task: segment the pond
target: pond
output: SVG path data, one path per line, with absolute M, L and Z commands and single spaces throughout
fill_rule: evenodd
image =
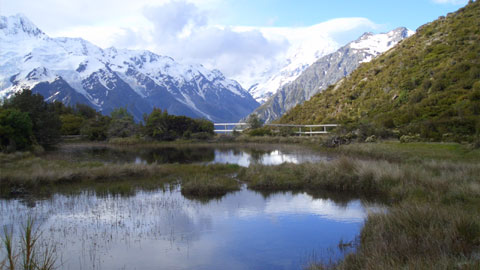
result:
M 90 191 L 74 195 L 57 194 L 48 199 L 28 203 L 19 199 L 0 201 L 1 226 L 14 227 L 18 236 L 18 224 L 32 215 L 38 220 L 43 239 L 56 245 L 62 269 L 264 269 L 300 269 L 314 260 L 338 259 L 344 255 L 345 250 L 338 247 L 339 242 L 351 242 L 358 235 L 368 211 L 378 207 L 365 204 L 358 200 L 342 201 L 313 197 L 306 193 L 277 193 L 266 195 L 251 191 L 245 188 L 237 192 L 228 194 L 222 198 L 206 202 L 188 199 L 182 196 L 177 187 L 170 190 L 138 191 L 133 195 L 126 197 L 110 195 L 98 196 Z
M 114 147 L 102 145 L 64 145 L 53 151 L 47 152 L 46 158 L 79 161 L 92 161 L 122 163 L 144 163 L 146 164 L 157 163 L 209 164 L 214 163 L 224 163 L 236 164 L 247 167 L 251 164 L 277 165 L 286 162 L 295 163 L 314 162 L 330 160 L 332 157 L 320 154 L 307 148 L 298 146 L 278 145 L 252 145 L 236 146 L 220 145 L 194 146 L 190 145 L 186 146 L 140 147 Z
M 27 197 L 5 200 L 0 198 L 0 226 L 14 229 L 16 237 L 20 236 L 20 228 L 30 216 L 36 219 L 44 241 L 56 245 L 61 269 L 79 270 L 84 269 L 302 269 L 313 261 L 339 260 L 348 252 L 355 251 L 353 243 L 358 236 L 368 212 L 380 209 L 378 205 L 371 204 L 355 199 L 322 194 L 313 194 L 304 192 L 260 193 L 247 189 L 244 185 L 240 190 L 215 199 L 183 197 L 177 184 L 168 184 L 160 189 L 144 190 L 139 188 L 123 196 L 81 188 L 75 192 L 57 193 L 43 199 Z M 246 166 L 253 164 L 271 164 L 327 161 L 333 158 L 299 146 L 253 145 L 236 146 L 221 145 L 138 148 L 80 144 L 62 146 L 54 151 L 45 152 L 44 158 L 49 159 L 119 163 L 176 163 L 199 164 L 228 163 Z M 0 260 L 6 256 L 3 248 L 0 254 Z M 350 243 L 345 246 L 338 243 Z

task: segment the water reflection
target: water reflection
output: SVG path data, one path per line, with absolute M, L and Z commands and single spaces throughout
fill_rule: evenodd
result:
M 37 202 L 32 209 L 17 200 L 0 200 L 1 225 L 12 224 L 25 219 L 29 213 L 43 220 L 43 237 L 55 241 L 62 252 L 63 269 L 286 269 L 301 269 L 311 252 L 335 248 L 339 240 L 352 241 L 358 234 L 369 208 L 356 199 L 341 206 L 328 199 L 316 199 L 305 193 L 275 193 L 265 197 L 258 193 L 243 189 L 238 192 L 228 194 L 221 199 L 203 203 L 184 198 L 178 190 L 149 192 L 141 191 L 130 197 L 108 196 L 99 197 L 85 193 L 75 196 L 54 195 L 51 199 Z M 327 256 L 341 257 L 341 253 L 337 250 Z
M 237 164 L 241 166 L 248 166 L 252 163 L 257 164 L 274 165 L 286 162 L 294 163 L 315 162 L 324 160 L 328 160 L 328 157 L 303 148 L 273 145 L 259 149 L 254 146 L 234 147 L 217 146 L 207 147 L 200 147 L 192 146 L 186 147 L 130 148 L 125 148 L 102 146 L 65 146 L 58 149 L 47 154 L 47 158 L 77 161 L 124 163 L 138 163 L 146 164 L 157 163 L 161 164 L 166 163 L 182 163 L 186 164 L 197 163 L 224 163 Z
M 251 164 L 276 165 L 281 164 L 286 162 L 300 164 L 298 163 L 312 162 L 316 162 L 329 159 L 325 156 L 320 156 L 317 152 L 317 154 L 299 151 L 288 152 L 279 150 L 265 151 L 253 151 L 225 150 L 215 150 L 215 159 L 210 163 L 224 163 L 237 164 L 241 166 L 247 167 Z

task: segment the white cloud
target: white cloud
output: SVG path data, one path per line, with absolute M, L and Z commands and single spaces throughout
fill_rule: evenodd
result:
M 378 25 L 365 18 L 340 18 L 309 27 L 232 27 L 213 25 L 208 21 L 209 13 L 186 1 L 175 1 L 144 9 L 144 14 L 149 26 L 139 29 L 125 29 L 121 32 L 115 34 L 115 39 L 113 43 L 117 46 L 125 46 L 131 48 L 147 47 L 157 53 L 170 56 L 178 60 L 183 61 L 203 64 L 208 68 L 215 68 L 221 70 L 226 76 L 239 80 L 242 85 L 247 88 L 258 81 L 258 75 L 275 73 L 284 65 L 285 57 L 294 48 L 301 51 L 308 51 L 308 55 L 299 55 L 298 57 L 310 58 L 313 51 L 322 50 L 322 47 L 337 47 L 356 38 L 365 32 L 377 29 Z M 141 32 L 148 28 L 149 33 Z M 146 41 L 145 37 L 150 37 Z
M 180 34 L 188 28 L 197 28 L 205 25 L 207 21 L 207 17 L 206 12 L 199 10 L 196 5 L 182 0 L 178 1 L 173 1 L 157 6 L 147 6 L 144 10 L 145 17 L 153 23 L 155 28 L 154 34 L 157 39 L 163 39 L 166 37 L 175 37 Z
M 33 1 L 29 0 L 2 1 L 2 15 L 9 15 L 22 12 L 50 36 L 81 37 L 103 48 L 114 46 L 119 48 L 146 49 L 162 55 L 167 55 L 179 60 L 203 64 L 208 68 L 216 68 L 222 71 L 226 76 L 241 79 L 244 87 L 249 87 L 255 80 L 253 76 L 275 70 L 292 47 L 302 43 L 320 47 L 329 43 L 343 44 L 356 38 L 364 32 L 375 30 L 378 26 L 364 18 L 349 18 L 333 20 L 310 27 L 297 27 L 291 28 L 222 26 L 214 25 L 211 19 L 221 13 L 217 8 L 221 0 L 91 0 L 74 1 L 54 0 Z

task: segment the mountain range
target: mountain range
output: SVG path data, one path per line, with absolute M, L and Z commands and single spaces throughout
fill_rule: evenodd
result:
M 470 1 L 465 7 L 418 28 L 415 35 L 403 41 L 392 49 L 368 63 L 364 63 L 353 72 L 348 77 L 287 112 L 278 122 L 284 123 L 339 123 L 347 125 L 369 126 L 381 131 L 386 129 L 406 135 L 439 140 L 465 140 L 473 135 L 480 136 L 480 37 L 480 1 Z
M 275 35 L 276 31 L 280 32 L 282 35 L 295 37 L 290 40 L 288 50 L 270 66 L 262 67 L 266 70 L 254 70 L 246 76 L 237 77 L 239 81 L 259 103 L 264 103 L 283 86 L 291 82 L 301 75 L 307 68 L 320 58 L 337 50 L 340 46 L 337 42 L 323 33 L 325 30 L 323 24 L 318 24 L 298 30 L 284 29 L 280 28 L 276 29 L 272 28 L 260 29 L 266 36 Z
M 400 41 L 412 35 L 414 32 L 402 27 L 391 31 L 387 33 L 379 34 L 366 33 L 356 40 L 342 47 L 335 52 L 322 57 L 308 67 L 295 79 L 281 87 L 263 104 L 253 112 L 258 115 L 260 119 L 267 123 L 275 120 L 281 117 L 285 112 L 309 99 L 314 95 L 325 89 L 330 85 L 335 83 L 352 72 L 361 64 L 370 61 L 379 55 L 392 48 Z
M 17 15 L 8 17 L 0 16 L 0 98 L 6 98 L 23 89 L 28 88 L 43 95 L 47 101 L 61 101 L 68 106 L 80 103 L 89 105 L 105 114 L 119 107 L 126 107 L 138 121 L 146 114 L 150 113 L 154 107 L 168 110 L 169 113 L 197 118 L 203 118 L 217 122 L 235 122 L 252 112 L 259 104 L 240 84 L 233 80 L 227 79 L 219 70 L 209 70 L 200 65 L 188 65 L 180 63 L 169 57 L 158 55 L 148 51 L 128 50 L 112 48 L 102 49 L 81 38 L 50 38 L 23 15 Z

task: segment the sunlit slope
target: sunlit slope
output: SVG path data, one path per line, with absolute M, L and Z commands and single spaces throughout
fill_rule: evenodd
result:
M 469 3 L 466 7 L 419 28 L 414 36 L 404 40 L 396 47 L 369 63 L 365 63 L 349 76 L 303 104 L 292 109 L 280 119 L 280 123 L 370 123 L 390 129 L 398 128 L 402 133 L 420 134 L 424 137 L 441 138 L 450 134 L 467 136 L 480 132 L 480 3 L 477 1 Z

